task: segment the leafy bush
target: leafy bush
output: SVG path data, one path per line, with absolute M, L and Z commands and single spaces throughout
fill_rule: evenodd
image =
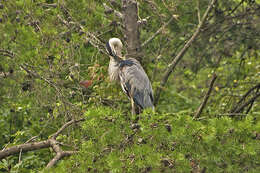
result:
M 238 121 L 227 117 L 214 118 L 207 120 L 200 121 L 194 120 L 187 113 L 183 114 L 154 114 L 150 112 L 146 112 L 138 116 L 123 115 L 120 111 L 116 111 L 106 107 L 101 107 L 88 110 L 85 114 L 86 120 L 82 126 L 82 135 L 79 154 L 73 156 L 67 160 L 61 162 L 53 171 L 56 172 L 93 172 L 181 172 L 200 171 L 205 170 L 209 172 L 256 172 L 260 171 L 259 166 L 260 160 L 259 156 L 260 152 L 260 144 L 259 139 L 256 139 L 256 132 L 260 131 L 260 122 L 250 115 L 242 121 Z

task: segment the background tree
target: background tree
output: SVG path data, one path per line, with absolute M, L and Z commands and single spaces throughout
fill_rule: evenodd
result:
M 85 172 L 89 171 L 108 172 L 147 172 L 151 171 L 160 172 L 164 171 L 187 172 L 221 172 L 259 172 L 259 108 L 259 71 L 260 67 L 259 54 L 260 2 L 249 0 L 212 1 L 204 0 L 187 1 L 183 0 L 168 1 L 146 0 L 135 1 L 103 0 L 81 0 L 77 1 L 67 0 L 62 1 L 50 0 L 26 1 L 0 1 L 0 140 L 1 154 L 12 147 L 36 142 L 47 141 L 65 124 L 72 121 L 82 120 L 83 122 L 70 125 L 55 138 L 62 151 L 78 151 L 74 155 L 63 159 L 52 171 L 59 172 Z M 122 39 L 126 48 L 124 55 L 133 56 L 141 61 L 152 82 L 154 91 L 160 91 L 155 115 L 146 111 L 138 117 L 130 116 L 130 105 L 125 96 L 117 85 L 108 83 L 107 75 L 108 57 L 105 50 L 105 42 L 112 37 L 117 37 Z M 3 158 L 0 162 L 0 172 L 27 172 L 31 170 L 38 171 L 44 169 L 56 155 L 56 150 L 52 147 L 26 153 L 20 149 L 18 153 Z M 163 85 L 162 81 L 169 67 L 181 51 L 197 31 L 196 37 L 185 51 Z M 193 116 L 207 95 L 209 96 L 196 121 Z M 86 83 L 84 88 L 79 84 L 83 79 Z M 213 82 L 213 73 L 219 77 Z M 207 14 L 204 21 L 203 14 Z M 211 10 L 207 13 L 210 6 Z

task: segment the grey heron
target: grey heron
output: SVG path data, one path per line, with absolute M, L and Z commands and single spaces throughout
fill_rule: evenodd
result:
M 126 59 L 122 57 L 122 53 L 121 53 L 123 45 L 120 39 L 116 38 L 110 38 L 106 45 L 107 50 L 110 56 L 109 69 L 108 67 L 109 76 L 111 81 L 118 81 L 121 85 L 123 92 L 128 96 L 131 101 L 132 110 L 132 114 L 136 114 L 135 109 L 136 105 L 140 110 L 150 107 L 154 110 L 153 100 L 154 100 L 152 87 L 149 79 L 143 68 L 140 63 L 140 62 L 133 58 Z

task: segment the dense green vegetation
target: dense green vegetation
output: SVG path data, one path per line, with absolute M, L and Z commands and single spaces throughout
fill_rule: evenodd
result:
M 113 13 L 108 13 L 103 3 L 121 13 L 121 1 L 117 0 L 113 3 L 103 0 L 66 0 L 62 1 L 52 0 L 22 0 L 10 1 L 2 0 L 0 4 L 0 150 L 20 144 L 46 140 L 64 124 L 72 119 L 86 118 L 83 122 L 72 125 L 56 138 L 60 142 L 63 150 L 73 150 L 79 153 L 61 159 L 55 166 L 45 172 L 192 172 L 260 172 L 260 105 L 259 101 L 260 65 L 260 0 L 218 0 L 211 11 L 198 37 L 187 51 L 162 89 L 160 100 L 156 106 L 156 112 L 145 111 L 139 115 L 133 116 L 130 112 L 130 103 L 118 85 L 109 81 L 107 71 L 109 58 L 105 53 L 104 45 L 109 38 L 118 37 L 124 41 L 124 29 L 120 18 Z M 141 49 L 142 63 L 152 83 L 155 92 L 158 88 L 167 67 L 192 35 L 208 6 L 209 0 L 176 0 L 172 1 L 150 0 L 138 0 L 140 20 L 146 18 L 147 22 L 140 27 L 140 42 L 144 43 L 174 16 L 171 22 L 167 25 L 146 45 Z M 56 153 L 50 148 L 14 154 L 0 160 L 0 172 L 38 172 L 43 170 Z M 193 118 L 208 89 L 213 73 L 218 76 L 208 101 L 202 113 L 198 118 Z M 86 89 L 78 84 L 83 80 L 89 80 L 91 85 Z

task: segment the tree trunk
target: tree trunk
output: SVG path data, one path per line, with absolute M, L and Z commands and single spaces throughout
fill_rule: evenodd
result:
M 126 58 L 130 57 L 135 58 L 142 63 L 142 59 L 140 55 L 140 36 L 138 22 L 138 9 L 137 2 L 134 0 L 122 0 L 123 23 L 124 27 L 124 36 L 127 49 L 127 51 Z

